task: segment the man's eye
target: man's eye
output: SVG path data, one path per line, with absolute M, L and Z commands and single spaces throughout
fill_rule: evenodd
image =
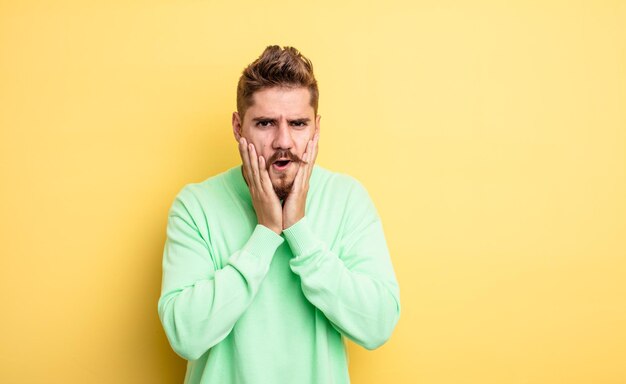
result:
M 306 122 L 298 121 L 294 121 L 296 122 L 292 122 L 292 125 L 298 127 L 305 127 L 307 125 Z
M 257 126 L 262 127 L 267 127 L 271 125 L 273 123 L 269 120 L 261 120 L 256 123 Z

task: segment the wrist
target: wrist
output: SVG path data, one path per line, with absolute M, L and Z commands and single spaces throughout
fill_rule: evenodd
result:
M 259 225 L 261 225 L 265 227 L 279 235 L 282 233 L 283 228 L 280 226 L 264 224 L 259 222 Z
M 304 214 L 300 215 L 299 215 L 288 220 L 284 220 L 283 222 L 283 226 L 282 230 L 288 229 L 289 228 L 296 224 L 304 218 Z

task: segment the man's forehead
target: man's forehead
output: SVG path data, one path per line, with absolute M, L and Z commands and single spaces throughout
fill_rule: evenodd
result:
M 311 97 L 309 89 L 305 87 L 290 88 L 284 87 L 273 87 L 263 89 L 256 92 L 252 95 L 252 104 L 247 110 L 256 116 L 261 115 L 300 115 L 310 115 L 314 114 L 314 110 L 310 103 Z

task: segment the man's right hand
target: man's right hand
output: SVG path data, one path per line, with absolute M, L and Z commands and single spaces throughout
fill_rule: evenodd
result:
M 252 199 L 253 206 L 257 216 L 258 224 L 265 226 L 280 235 L 282 232 L 282 208 L 280 201 L 273 188 L 266 165 L 266 160 L 262 156 L 258 156 L 253 144 L 248 144 L 246 139 L 242 137 L 239 141 L 239 150 L 243 164 L 243 173 L 249 188 Z

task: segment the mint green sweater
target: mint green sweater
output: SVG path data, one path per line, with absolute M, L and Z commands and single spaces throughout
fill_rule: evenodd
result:
M 353 178 L 315 166 L 312 172 L 306 206 L 306 216 L 280 235 L 257 223 L 249 192 L 239 166 L 199 183 L 188 184 L 177 195 L 169 212 L 166 243 L 164 248 L 162 290 L 158 305 L 159 316 L 169 342 L 175 352 L 188 361 L 185 383 L 227 384 L 231 383 L 278 384 L 349 383 L 346 353 L 342 337 L 346 337 L 368 349 L 378 348 L 390 337 L 400 314 L 399 291 L 379 217 L 365 189 Z

